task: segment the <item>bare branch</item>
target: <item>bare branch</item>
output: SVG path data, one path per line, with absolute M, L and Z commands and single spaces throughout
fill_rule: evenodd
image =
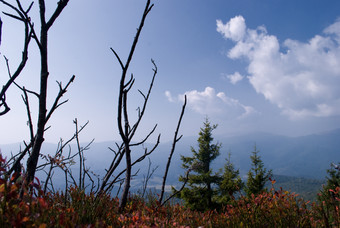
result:
M 51 108 L 49 112 L 46 117 L 46 121 L 47 123 L 49 119 L 55 110 L 61 105 L 67 102 L 68 101 L 65 101 L 61 103 L 59 103 L 60 98 L 67 92 L 67 89 L 72 82 L 73 82 L 75 78 L 74 74 L 70 79 L 66 86 L 63 89 L 61 83 L 57 82 L 59 86 L 59 92 L 56 98 L 55 99 L 54 103 Z
M 150 0 L 148 0 L 146 4 L 142 18 L 138 29 L 132 45 L 125 65 L 123 66 L 122 62 L 120 60 L 120 63 L 122 67 L 122 74 L 120 84 L 120 88 L 118 102 L 118 118 L 117 116 L 119 132 L 122 137 L 123 137 L 123 141 L 127 141 L 129 139 L 125 139 L 123 135 L 124 135 L 123 127 L 122 122 L 122 112 L 121 114 L 123 103 L 123 90 L 124 90 L 126 74 L 133 56 L 140 34 L 144 25 L 145 20 L 153 5 L 152 4 L 150 8 Z M 115 51 L 114 52 L 115 56 L 116 54 L 117 59 L 120 59 Z
M 119 165 L 120 164 L 122 159 L 124 155 L 124 145 L 123 143 L 119 146 L 116 142 L 117 149 L 118 147 L 118 152 L 115 153 L 115 156 L 111 163 L 110 167 L 106 173 L 106 174 L 103 179 L 99 192 L 96 197 L 97 198 L 102 194 L 107 191 L 108 187 L 106 190 L 104 190 L 109 180 L 113 173 Z
M 28 8 L 25 12 L 27 14 L 28 14 L 32 7 L 34 3 L 35 2 L 31 2 L 31 3 Z M 21 8 L 22 8 L 22 7 L 21 6 Z
M 119 56 L 113 48 L 112 47 L 110 48 L 112 52 L 113 52 L 119 63 L 123 71 L 124 69 L 124 65 L 121 60 Z
M 137 44 L 140 36 L 140 34 L 144 25 L 144 23 L 148 14 L 152 8 L 153 7 L 153 3 L 150 7 L 150 0 L 148 0 L 146 5 L 144 11 L 139 27 L 137 30 L 137 32 L 132 45 L 131 48 L 126 64 L 124 69 L 127 70 L 131 61 Z
M 181 123 L 185 110 L 187 102 L 187 98 L 185 94 L 184 101 L 184 105 L 183 103 L 182 110 L 180 116 L 174 136 L 171 151 L 168 160 L 163 178 L 162 188 L 159 200 L 159 204 L 161 204 L 163 199 L 165 188 L 166 181 L 172 158 L 173 154 L 175 150 L 176 144 L 180 139 L 182 136 L 182 134 L 179 138 L 177 137 L 178 133 Z
M 48 29 L 46 27 L 45 10 L 46 12 L 45 4 L 45 0 L 39 0 L 39 12 L 40 16 L 41 28 L 47 31 Z
M 7 6 L 13 10 L 16 11 L 16 12 L 19 16 L 21 18 L 20 21 L 23 17 L 24 19 L 24 14 L 20 11 L 21 10 L 11 4 L 3 0 L 0 0 L 0 2 Z M 3 12 L 4 14 L 6 13 L 4 12 Z
M 127 88 L 123 90 L 126 92 L 129 92 L 133 85 L 135 81 L 135 78 L 134 80 L 133 75 L 131 75 L 131 77 L 130 81 L 129 81 L 125 84 L 124 88 Z
M 15 80 L 20 74 L 25 66 L 28 59 L 28 47 L 31 40 L 31 35 L 33 32 L 33 27 L 30 27 L 30 19 L 27 14 L 26 12 L 28 12 L 32 4 L 32 2 L 28 10 L 24 11 L 21 6 L 19 2 L 17 0 L 18 7 L 16 7 L 6 2 L 7 1 L 0 0 L 0 3 L 2 3 L 10 8 L 15 11 L 18 15 L 18 16 L 8 13 L 3 12 L 6 15 L 20 21 L 24 23 L 25 29 L 25 33 L 24 46 L 22 54 L 22 59 L 13 75 L 10 74 L 9 66 L 8 64 L 8 60 L 6 59 L 8 71 L 10 78 L 7 82 L 2 88 L 0 92 L 0 107 L 4 106 L 4 110 L 0 112 L 0 115 L 3 115 L 10 111 L 10 109 L 6 102 L 5 94 L 8 89 Z
M 13 80 L 13 84 L 17 86 L 17 88 L 18 88 L 25 93 L 25 92 L 28 93 L 35 95 L 39 100 L 40 95 L 37 93 L 33 91 L 27 89 L 21 86 L 14 81 Z M 5 62 L 6 62 L 7 70 L 10 80 L 12 77 L 9 64 L 9 60 L 5 57 L 7 56 L 4 56 Z
M 21 161 L 26 154 L 31 148 L 33 146 L 33 142 L 32 141 L 25 147 L 24 151 L 23 151 L 19 153 L 20 155 L 19 157 L 15 162 L 11 168 L 7 173 L 8 176 L 10 176 L 12 172 L 13 172 L 15 167 L 19 164 L 20 164 Z
M 139 158 L 134 162 L 133 161 L 132 166 L 133 166 L 137 163 L 142 161 L 143 160 L 155 150 L 158 146 L 160 142 L 160 136 L 161 136 L 159 133 L 157 140 L 157 141 L 153 148 L 148 152 L 146 148 L 145 151 L 144 155 Z
M 184 182 L 179 190 L 177 190 L 170 196 L 161 204 L 159 205 L 162 206 L 175 196 L 181 192 L 183 190 L 189 179 L 189 174 L 191 171 L 191 169 L 188 169 L 186 173 L 186 176 Z
M 31 115 L 30 106 L 28 98 L 27 90 L 26 92 L 25 87 L 23 87 L 24 96 L 22 96 L 22 98 L 25 104 L 27 113 L 28 120 L 28 124 L 29 128 L 31 141 L 34 141 L 34 132 L 32 119 Z
M 45 4 L 45 0 L 38 0 L 39 5 L 40 23 L 40 38 L 38 39 L 34 31 L 32 36 L 35 40 L 40 50 L 40 61 L 41 65 L 40 72 L 40 86 L 39 99 L 38 112 L 37 127 L 35 136 L 35 140 L 32 149 L 32 151 L 27 161 L 26 168 L 27 166 L 27 171 L 26 180 L 29 184 L 34 178 L 37 166 L 42 145 L 44 141 L 44 134 L 46 129 L 46 125 L 53 112 L 64 102 L 60 104 L 59 100 L 65 92 L 70 83 L 74 80 L 74 75 L 71 79 L 65 88 L 60 90 L 48 114 L 47 111 L 47 98 L 49 70 L 48 69 L 48 31 L 62 11 L 67 4 L 69 0 L 59 0 L 58 5 L 56 9 L 47 23 L 45 15 L 46 11 Z M 33 30 L 33 24 L 29 21 L 29 27 Z
M 117 118 L 118 128 L 122 141 L 122 146 L 117 146 L 119 151 L 115 152 L 114 158 L 104 178 L 98 194 L 97 196 L 105 192 L 112 187 L 113 183 L 117 181 L 123 173 L 126 173 L 126 178 L 125 176 L 123 191 L 121 199 L 119 203 L 119 211 L 123 210 L 126 204 L 129 191 L 132 174 L 131 173 L 132 166 L 141 161 L 147 156 L 153 152 L 158 145 L 160 140 L 160 135 L 158 136 L 158 140 L 154 148 L 150 151 L 145 150 L 144 154 L 134 162 L 131 161 L 131 147 L 134 146 L 140 145 L 148 139 L 151 134 L 155 131 L 157 124 L 153 129 L 141 142 L 134 144 L 130 144 L 133 138 L 145 112 L 146 105 L 148 101 L 157 71 L 157 67 L 152 60 L 155 67 L 153 76 L 146 96 L 140 91 L 139 91 L 144 98 L 143 107 L 138 110 L 138 118 L 132 129 L 129 121 L 128 108 L 128 93 L 131 89 L 135 81 L 132 73 L 130 79 L 126 82 L 127 73 L 131 62 L 146 18 L 153 6 L 150 4 L 150 0 L 147 0 L 140 23 L 132 44 L 125 65 L 122 61 L 116 51 L 112 47 L 111 49 L 120 64 L 122 70 L 119 89 Z M 125 156 L 126 164 L 126 169 L 119 173 L 109 185 L 108 188 L 106 185 L 113 172 L 121 162 L 123 156 Z
M 24 22 L 24 18 L 23 20 L 22 18 L 9 13 L 3 12 L 4 15 L 5 13 L 5 15 L 20 21 Z
M 55 21 L 61 13 L 64 8 L 65 8 L 69 1 L 70 0 L 61 0 L 57 3 L 58 5 L 55 11 L 49 20 L 46 24 L 47 28 L 47 30 L 52 26 Z
M 160 142 L 160 135 L 159 135 L 156 143 L 152 149 L 148 152 L 146 148 L 144 154 L 137 159 L 132 163 L 131 162 L 131 167 L 132 167 L 138 163 L 142 161 L 149 155 L 154 152 L 154 151 L 158 146 Z M 120 176 L 126 172 L 127 168 L 125 169 L 118 174 L 113 181 L 113 182 L 117 182 L 116 181 Z
M 156 124 L 154 127 L 145 138 L 141 141 L 137 143 L 131 144 L 131 146 L 137 146 L 142 144 L 146 142 L 149 137 L 153 134 L 156 129 L 158 125 Z
M 1 46 L 2 32 L 2 21 L 0 16 L 0 46 Z
M 134 125 L 130 134 L 129 135 L 129 142 L 132 139 L 140 123 L 145 112 L 146 106 L 149 99 L 154 82 L 155 78 L 157 74 L 157 67 L 153 60 L 151 60 L 155 67 L 153 76 L 151 82 L 149 86 L 149 89 L 145 99 L 144 102 L 143 106 L 139 114 L 139 117 L 137 121 Z
M 140 90 L 137 91 L 143 96 L 144 100 L 146 100 L 146 95 L 145 97 L 144 93 Z
M 152 163 L 150 158 L 148 156 L 148 162 L 149 160 L 148 166 L 148 170 L 146 176 L 144 176 L 142 190 L 142 195 L 140 196 L 144 197 L 147 187 L 149 181 L 154 173 L 158 168 L 160 166 L 157 166 L 151 170 L 151 167 Z

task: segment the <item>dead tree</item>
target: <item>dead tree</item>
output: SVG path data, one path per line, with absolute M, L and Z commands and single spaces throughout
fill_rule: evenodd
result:
M 183 135 L 179 136 L 181 137 L 177 137 L 178 135 L 178 133 L 181 123 L 185 110 L 185 109 L 187 102 L 187 98 L 185 94 L 184 99 L 184 103 L 182 107 L 182 109 L 177 126 L 174 136 L 172 146 L 168 159 L 166 166 L 165 171 L 163 178 L 161 193 L 159 199 L 159 204 L 161 204 L 164 196 L 165 188 L 166 181 L 172 158 L 173 155 L 175 150 L 176 144 L 182 137 Z
M 28 183 L 32 181 L 35 175 L 35 173 L 42 144 L 44 140 L 44 136 L 45 128 L 47 122 L 51 115 L 54 111 L 59 105 L 59 100 L 63 95 L 66 91 L 66 87 L 63 89 L 60 83 L 60 90 L 58 96 L 49 113 L 47 113 L 47 106 L 46 104 L 48 80 L 49 73 L 48 68 L 48 48 L 47 44 L 48 40 L 48 32 L 49 30 L 68 2 L 68 0 L 60 0 L 56 9 L 49 20 L 46 22 L 45 11 L 45 0 L 39 0 L 39 7 L 41 28 L 40 31 L 40 40 L 35 36 L 35 40 L 39 48 L 41 57 L 40 89 L 39 98 L 39 111 L 38 118 L 37 129 L 32 149 L 31 154 L 27 161 L 27 175 L 26 179 Z M 73 76 L 67 86 L 74 80 L 74 76 Z
M 152 163 L 150 158 L 148 156 L 148 161 L 149 161 L 148 165 L 147 174 L 145 175 L 143 175 L 143 179 L 140 195 L 143 199 L 145 195 L 147 189 L 148 183 L 156 170 L 157 170 L 159 166 L 155 166 L 157 167 L 151 169 Z
M 0 0 L 0 2 L 16 12 L 17 15 L 6 13 L 5 14 L 20 21 L 24 22 L 25 26 L 25 44 L 22 61 L 15 73 L 12 75 L 9 69 L 9 65 L 6 59 L 10 79 L 7 84 L 3 87 L 0 98 L 1 104 L 5 109 L 2 113 L 8 112 L 9 108 L 5 100 L 5 92 L 12 83 L 15 84 L 23 91 L 24 95 L 23 99 L 26 106 L 31 136 L 31 142 L 27 145 L 29 149 L 25 149 L 26 153 L 30 150 L 30 154 L 27 161 L 26 170 L 26 177 L 27 183 L 30 183 L 34 178 L 39 158 L 41 147 L 43 143 L 47 123 L 54 111 L 61 105 L 68 101 L 59 102 L 61 98 L 66 92 L 68 87 L 74 80 L 75 76 L 72 76 L 68 83 L 63 88 L 62 83 L 58 82 L 59 88 L 59 92 L 52 106 L 48 111 L 47 106 L 47 94 L 49 70 L 48 69 L 48 32 L 70 0 L 59 0 L 56 8 L 50 18 L 47 20 L 45 13 L 46 9 L 45 4 L 45 0 L 38 0 L 39 7 L 40 25 L 40 37 L 37 36 L 34 28 L 34 24 L 28 14 L 33 5 L 33 1 L 29 6 L 27 10 L 24 10 L 20 0 L 16 0 L 17 5 L 15 6 L 3 0 Z M 14 81 L 21 72 L 27 60 L 27 47 L 32 37 L 39 49 L 40 55 L 40 91 L 36 92 L 28 90 L 24 87 L 17 85 Z M 33 129 L 32 118 L 30 115 L 30 110 L 27 93 L 35 96 L 38 100 L 39 105 L 38 110 L 37 124 L 35 134 Z
M 68 184 L 67 177 L 71 178 L 73 186 L 77 186 L 79 190 L 86 190 L 85 179 L 86 177 L 92 183 L 91 192 L 94 192 L 95 187 L 97 188 L 100 186 L 95 184 L 91 175 L 93 174 L 85 165 L 85 160 L 84 151 L 87 151 L 90 147 L 90 145 L 94 142 L 94 138 L 88 143 L 84 146 L 80 145 L 79 135 L 84 129 L 88 125 L 89 121 L 87 121 L 84 125 L 79 127 L 77 119 L 72 122 L 75 124 L 75 134 L 66 141 L 60 139 L 55 154 L 51 156 L 50 154 L 45 155 L 41 155 L 42 159 L 46 161 L 45 163 L 38 165 L 36 170 L 45 172 L 46 176 L 44 183 L 44 192 L 47 193 L 47 186 L 50 184 L 53 192 L 53 186 L 52 179 L 54 172 L 54 168 L 59 168 L 64 171 L 67 175 L 65 179 L 65 197 L 67 194 L 67 188 Z M 79 181 L 77 182 L 72 173 L 70 167 L 77 163 L 75 161 L 76 157 L 79 157 L 80 162 Z M 73 154 L 70 144 L 75 141 L 77 148 Z M 68 152 L 66 151 L 68 147 Z
M 98 197 L 112 189 L 113 185 L 116 183 L 120 183 L 119 191 L 121 187 L 122 181 L 124 181 L 123 190 L 119 206 L 119 210 L 122 211 L 126 205 L 130 187 L 130 182 L 133 175 L 132 172 L 132 167 L 142 161 L 154 151 L 160 142 L 160 135 L 158 135 L 157 141 L 151 150 L 145 149 L 144 154 L 132 162 L 131 154 L 132 148 L 143 144 L 154 132 L 157 126 L 156 124 L 154 127 L 145 138 L 137 143 L 132 143 L 133 138 L 142 119 L 147 105 L 157 72 L 157 67 L 154 61 L 151 60 L 154 67 L 153 70 L 153 76 L 149 86 L 149 89 L 146 95 L 139 90 L 139 92 L 144 99 L 142 107 L 138 109 L 138 115 L 137 120 L 132 126 L 129 118 L 128 109 L 128 95 L 135 81 L 133 74 L 127 81 L 127 75 L 129 67 L 131 61 L 146 18 L 153 6 L 150 2 L 150 0 L 147 0 L 143 15 L 129 53 L 126 63 L 124 64 L 115 50 L 111 48 L 121 67 L 122 73 L 120 82 L 118 102 L 118 115 L 117 113 L 118 128 L 122 141 L 121 145 L 117 144 L 117 150 L 109 149 L 114 153 L 114 157 L 108 170 L 107 169 L 97 196 Z M 178 132 L 184 112 L 186 103 L 186 97 L 185 99 L 185 103 L 182 110 L 175 135 L 175 137 L 167 165 L 163 183 L 164 186 L 173 153 L 175 149 L 175 145 L 179 141 L 181 137 L 177 137 Z M 114 175 L 113 174 L 122 162 L 124 156 L 125 156 L 126 168 Z M 121 177 L 125 172 L 125 178 L 123 179 Z M 143 187 L 143 191 L 147 190 L 145 185 Z M 151 178 L 148 174 L 147 179 Z M 112 176 L 114 180 L 110 180 Z
M 135 144 L 131 143 L 134 136 L 143 117 L 146 107 L 153 85 L 155 77 L 157 73 L 157 67 L 154 61 L 152 59 L 152 63 L 154 66 L 154 73 L 150 84 L 149 89 L 146 95 L 139 90 L 140 94 L 143 96 L 144 100 L 142 107 L 138 109 L 138 116 L 136 122 L 132 125 L 130 122 L 128 112 L 128 94 L 132 87 L 134 83 L 135 79 L 133 75 L 127 80 L 127 75 L 129 67 L 145 21 L 148 14 L 154 5 L 148 0 L 145 7 L 142 18 L 135 37 L 130 50 L 128 57 L 125 64 L 124 64 L 119 56 L 114 49 L 111 49 L 118 61 L 121 67 L 122 73 L 120 83 L 118 101 L 118 112 L 117 116 L 118 128 L 122 141 L 122 146 L 119 147 L 120 149 L 119 153 L 114 160 L 117 158 L 116 163 L 112 163 L 112 167 L 118 166 L 123 156 L 125 156 L 126 166 L 124 185 L 119 207 L 120 212 L 124 209 L 127 202 L 130 186 L 132 167 L 133 163 L 131 159 L 131 146 L 141 145 L 154 131 L 157 125 L 153 129 L 145 138 L 145 139 Z M 160 136 L 159 134 L 157 142 L 155 146 L 151 151 L 153 151 L 159 142 Z M 148 153 L 145 151 L 144 159 Z M 103 184 L 102 187 L 106 187 Z M 111 169 L 109 172 L 113 171 Z

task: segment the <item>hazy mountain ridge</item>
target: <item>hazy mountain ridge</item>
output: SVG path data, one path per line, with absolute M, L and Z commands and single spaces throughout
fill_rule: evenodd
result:
M 240 136 L 227 137 L 215 136 L 216 141 L 222 143 L 221 154 L 214 162 L 213 166 L 218 169 L 223 167 L 226 158 L 229 152 L 231 153 L 231 159 L 236 168 L 240 169 L 241 175 L 245 175 L 250 167 L 250 155 L 253 150 L 255 144 L 260 151 L 260 155 L 268 169 L 273 169 L 273 173 L 279 175 L 311 178 L 318 179 L 324 179 L 326 175 L 326 170 L 330 168 L 330 163 L 340 161 L 340 129 L 328 132 L 299 137 L 291 137 L 276 135 L 265 133 L 257 133 Z M 180 167 L 181 162 L 179 158 L 179 154 L 190 155 L 190 146 L 197 148 L 196 138 L 184 138 L 177 145 L 172 168 L 174 173 L 175 167 Z M 162 153 L 166 153 L 163 147 L 166 145 L 162 145 L 159 149 Z M 160 157 L 157 151 L 154 155 L 155 158 Z M 169 142 L 168 148 L 171 146 Z
M 322 189 L 322 185 L 326 184 L 326 180 L 322 180 L 306 178 L 302 177 L 296 177 L 280 175 L 274 175 L 273 178 L 276 181 L 274 185 L 275 190 L 277 190 L 281 188 L 286 191 L 293 192 L 299 194 L 298 198 L 299 197 L 300 197 L 307 201 L 309 200 L 312 201 L 316 201 L 317 197 L 317 192 Z M 270 182 L 269 181 L 266 185 L 267 189 L 269 189 L 272 187 Z
M 324 179 L 326 175 L 326 171 L 330 166 L 330 162 L 340 162 L 340 129 L 336 129 L 325 133 L 309 135 L 300 137 L 290 137 L 264 133 L 256 133 L 238 136 L 225 137 L 221 136 L 214 136 L 216 141 L 222 143 L 221 154 L 214 162 L 213 166 L 216 171 L 224 166 L 228 152 L 231 152 L 231 160 L 244 178 L 250 167 L 250 155 L 253 150 L 255 143 L 262 159 L 265 165 L 268 169 L 272 169 L 274 174 L 279 175 L 301 177 L 317 179 Z M 107 147 L 115 148 L 115 142 L 101 142 L 92 144 L 89 150 L 85 152 L 87 166 L 102 177 L 105 171 L 104 169 L 109 167 L 113 154 Z M 180 155 L 191 156 L 191 146 L 197 149 L 197 137 L 184 137 L 177 143 L 176 148 L 170 168 L 170 173 L 168 179 L 169 184 L 178 184 L 178 176 L 184 173 L 181 167 Z M 165 166 L 171 149 L 172 142 L 161 143 L 154 153 L 150 156 L 152 163 L 152 167 L 159 166 L 154 175 L 153 182 L 157 183 L 163 175 Z M 0 145 L 1 152 L 8 156 L 11 151 L 14 153 L 19 149 L 19 143 L 15 144 Z M 143 174 L 147 172 L 148 161 L 146 159 L 133 170 L 140 169 L 141 178 L 143 178 Z M 56 144 L 45 143 L 43 147 L 44 152 L 48 151 L 53 154 L 57 148 Z M 132 148 L 134 157 L 135 156 L 144 154 L 144 149 L 140 148 Z M 144 144 L 144 148 L 153 148 L 153 144 Z

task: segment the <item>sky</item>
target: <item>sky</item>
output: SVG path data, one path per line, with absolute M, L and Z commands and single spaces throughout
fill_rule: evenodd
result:
M 153 0 L 154 6 L 147 18 L 130 69 L 136 80 L 129 97 L 129 112 L 133 121 L 137 116 L 137 108 L 142 105 L 143 100 L 137 89 L 146 93 L 153 74 L 151 59 L 157 63 L 158 72 L 145 115 L 135 139 L 140 140 L 158 123 L 155 135 L 160 134 L 162 143 L 172 139 L 183 102 L 184 93 L 189 98 L 180 133 L 186 136 L 197 136 L 205 117 L 219 126 L 213 133 L 219 135 L 237 135 L 258 132 L 264 132 L 290 136 L 298 136 L 318 133 L 340 128 L 340 0 L 210 0 Z M 63 99 L 69 101 L 56 111 L 48 124 L 49 128 L 45 134 L 46 141 L 56 143 L 60 138 L 67 139 L 74 134 L 74 118 L 81 124 L 89 123 L 80 136 L 83 142 L 93 139 L 97 142 L 119 139 L 117 127 L 117 104 L 119 83 L 121 72 L 119 64 L 110 49 L 114 49 L 125 62 L 145 5 L 145 0 L 105 0 L 97 1 L 71 0 L 49 32 L 49 79 L 48 104 L 50 108 L 58 91 L 57 80 L 65 85 L 72 75 L 76 76 L 75 82 L 70 86 Z M 0 118 L 0 144 L 29 140 L 26 112 L 19 89 L 12 87 L 5 96 L 12 111 Z M 3 24 L 2 39 L 0 49 L 0 84 L 4 84 L 8 78 L 4 56 L 8 57 L 11 70 L 15 69 L 21 56 L 23 41 L 23 25 L 1 13 Z M 28 63 L 17 82 L 36 92 L 39 87 L 39 57 L 36 44 L 31 42 Z M 39 27 L 38 6 L 35 2 L 31 16 L 37 29 Z M 30 97 L 32 115 L 35 123 L 37 116 L 37 102 L 34 97 Z M 58 2 L 48 0 L 47 5 L 47 15 L 51 15 Z M 0 11 L 13 12 L 1 4 Z

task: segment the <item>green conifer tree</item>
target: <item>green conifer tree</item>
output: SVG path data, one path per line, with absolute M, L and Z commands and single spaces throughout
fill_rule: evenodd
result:
M 324 221 L 326 221 L 326 227 L 339 227 L 339 214 L 340 200 L 339 202 L 340 194 L 340 163 L 337 164 L 339 165 L 332 164 L 331 168 L 327 170 L 328 175 L 326 185 L 324 185 L 317 196 L 317 198 L 319 202 L 320 208 L 320 212 L 323 216 L 324 217 Z
M 340 187 L 340 163 L 337 164 L 339 165 L 332 164 L 331 169 L 328 169 L 327 172 L 329 176 L 328 178 L 327 176 L 327 183 L 326 187 L 329 189 L 333 189 L 333 191 L 336 187 Z
M 235 193 L 239 191 L 244 187 L 244 183 L 242 181 L 240 176 L 239 175 L 239 169 L 235 170 L 234 166 L 231 162 L 230 158 L 231 154 L 229 153 L 225 164 L 221 182 L 219 186 L 220 194 L 218 201 L 222 204 L 228 204 L 232 199 Z
M 330 198 L 328 197 L 334 197 L 334 192 L 338 186 L 339 188 L 340 186 L 340 162 L 338 165 L 332 164 L 331 168 L 327 170 L 328 175 L 326 178 L 327 180 L 326 185 L 323 186 L 321 191 L 320 192 L 319 196 L 318 194 L 318 199 L 321 201 L 328 201 L 326 200 Z M 334 191 L 329 191 L 329 190 L 333 190 Z
M 221 178 L 219 174 L 213 172 L 210 166 L 212 161 L 219 155 L 220 145 L 219 143 L 213 144 L 212 132 L 218 125 L 211 125 L 207 117 L 204 123 L 204 127 L 199 131 L 198 146 L 199 147 L 198 151 L 191 147 L 191 150 L 194 156 L 190 157 L 181 156 L 181 160 L 183 161 L 182 167 L 186 169 L 191 169 L 191 173 L 188 178 L 187 183 L 188 187 L 186 187 L 181 191 L 180 198 L 184 200 L 186 206 L 194 210 L 198 210 L 202 211 L 216 207 L 216 203 L 213 199 L 215 198 L 218 193 L 216 188 L 213 186 L 217 186 Z M 182 176 L 178 179 L 183 182 L 187 180 Z
M 245 187 L 245 191 L 247 195 L 247 196 L 251 196 L 252 194 L 256 195 L 266 190 L 264 186 L 269 179 L 272 175 L 272 170 L 268 170 L 264 168 L 264 164 L 261 158 L 258 154 L 259 152 L 257 149 L 256 144 L 255 146 L 251 156 L 250 157 L 252 162 L 250 171 L 248 173 L 248 177 L 247 182 Z

